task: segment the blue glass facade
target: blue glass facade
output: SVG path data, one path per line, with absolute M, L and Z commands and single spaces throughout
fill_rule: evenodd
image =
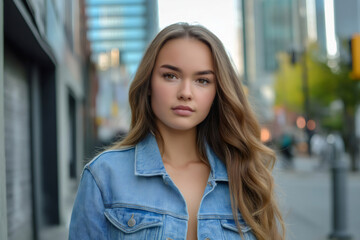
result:
M 111 51 L 113 49 L 118 49 L 120 53 L 120 64 L 124 66 L 130 75 L 134 74 L 145 49 L 149 41 L 156 33 L 158 29 L 157 8 L 157 0 L 152 0 L 148 1 L 144 0 L 86 0 L 86 6 L 87 24 L 88 28 L 87 37 L 91 44 L 92 58 L 95 63 L 97 61 L 99 54 Z
M 294 30 L 295 32 L 293 21 L 294 18 L 293 13 L 294 1 L 288 0 L 268 0 L 263 2 L 263 24 L 264 56 L 264 64 L 265 70 L 270 71 L 274 71 L 277 67 L 277 63 L 276 56 L 278 52 L 283 51 L 290 51 L 294 46 Z

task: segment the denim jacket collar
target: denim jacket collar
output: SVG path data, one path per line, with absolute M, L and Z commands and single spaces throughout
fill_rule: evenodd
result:
M 149 133 L 148 136 L 136 145 L 135 150 L 135 175 L 142 176 L 148 176 L 167 175 L 166 170 L 162 161 L 161 155 L 159 150 L 155 136 Z M 217 181 L 228 181 L 228 177 L 225 165 L 215 154 L 210 147 L 206 143 L 206 149 L 207 157 L 211 167 L 211 173 L 210 177 Z

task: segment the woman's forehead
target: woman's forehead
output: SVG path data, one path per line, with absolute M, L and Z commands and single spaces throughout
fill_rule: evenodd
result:
M 165 43 L 163 47 L 161 48 L 156 60 L 156 66 L 158 67 L 164 64 L 172 64 L 178 67 L 195 68 L 198 70 L 213 70 L 213 58 L 210 49 L 206 44 L 199 40 L 194 38 L 180 38 L 178 39 L 173 39 Z

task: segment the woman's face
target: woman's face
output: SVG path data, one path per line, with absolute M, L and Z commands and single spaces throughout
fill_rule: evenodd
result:
M 164 45 L 160 51 L 155 64 L 151 80 L 151 107 L 157 119 L 157 125 L 159 129 L 168 128 L 176 130 L 192 130 L 206 118 L 212 105 L 216 92 L 216 81 L 211 52 L 207 45 L 198 40 L 191 38 L 172 39 Z

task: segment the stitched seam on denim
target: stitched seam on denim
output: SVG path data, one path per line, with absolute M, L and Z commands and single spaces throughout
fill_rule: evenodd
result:
M 85 169 L 88 170 L 94 180 L 95 183 L 99 190 L 101 194 L 102 200 L 104 207 L 105 209 L 104 193 L 101 187 L 100 181 L 99 180 L 96 176 L 92 171 L 90 167 L 86 166 Z
M 175 213 L 159 209 L 153 208 L 135 204 L 117 203 L 114 203 L 110 204 L 104 204 L 106 208 L 115 208 L 120 207 L 136 209 L 141 210 L 150 211 L 156 213 L 169 215 L 183 220 L 188 220 L 188 217 L 186 216 L 175 214 Z
M 225 233 L 223 229 L 222 229 L 221 233 L 222 232 L 223 239 L 227 239 L 225 237 Z M 240 239 L 243 240 L 243 238 Z M 220 223 L 221 225 L 221 222 Z
M 200 204 L 198 212 L 200 212 L 200 210 L 202 207 L 203 202 L 206 196 L 208 195 L 213 191 L 214 191 L 215 188 L 217 184 L 216 185 L 216 181 L 215 184 L 212 183 L 211 189 L 204 194 L 200 202 Z M 212 182 L 212 180 L 209 181 Z
M 223 228 L 224 228 L 238 232 L 238 230 L 236 226 L 236 225 L 229 224 L 221 222 L 220 223 Z M 246 225 L 240 224 L 240 228 L 243 233 L 245 233 L 251 230 L 251 227 Z
M 219 220 L 234 220 L 233 215 L 218 215 L 216 214 L 206 215 L 203 214 L 198 216 L 198 219 L 205 220 L 213 219 L 214 220 L 218 219 Z
M 162 238 L 164 235 L 165 229 L 166 231 L 167 224 L 165 224 L 169 221 L 166 221 L 166 214 L 164 214 L 163 217 L 163 226 L 160 234 L 159 239 L 163 239 Z
M 134 174 L 136 177 L 137 173 L 137 156 L 138 148 L 137 150 L 138 146 L 139 145 L 135 145 L 134 152 Z
M 134 148 L 134 146 L 129 146 L 131 147 L 126 147 L 121 149 L 113 150 L 108 150 L 101 153 L 95 157 L 90 161 L 86 164 L 86 166 L 90 166 L 91 165 L 102 156 L 107 154 L 110 153 L 117 152 L 121 152 L 128 151 Z
M 135 176 L 149 177 L 162 176 L 167 174 L 163 172 L 162 172 L 146 173 L 146 174 L 138 172 L 136 173 L 135 171 Z

